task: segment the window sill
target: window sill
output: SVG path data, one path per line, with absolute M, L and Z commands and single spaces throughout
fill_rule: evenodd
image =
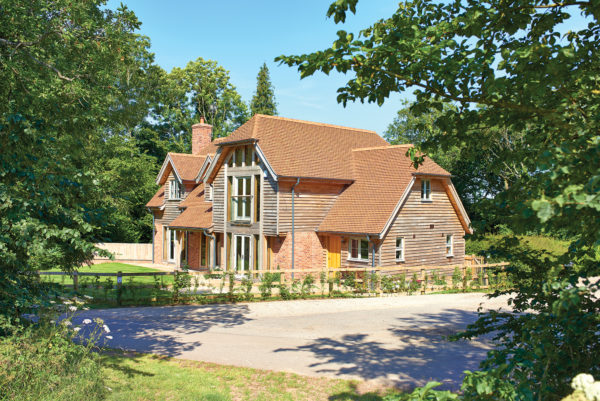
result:
M 448 258 L 452 258 L 455 256 L 452 254 L 447 254 L 446 257 Z
M 434 201 L 431 199 L 421 199 L 421 202 L 424 203 L 431 203 Z
M 237 220 L 235 221 L 230 221 L 231 224 L 238 226 L 251 226 L 252 224 L 250 220 Z
M 405 259 L 396 259 L 396 261 L 395 259 L 396 263 L 405 263 Z
M 365 263 L 369 263 L 369 259 L 365 259 L 351 258 L 347 258 L 347 261 L 356 262 Z

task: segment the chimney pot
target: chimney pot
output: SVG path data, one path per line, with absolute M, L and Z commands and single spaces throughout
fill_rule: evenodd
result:
M 192 155 L 198 155 L 202 149 L 209 145 L 212 141 L 212 125 L 204 123 L 204 117 L 200 117 L 200 123 L 192 125 Z

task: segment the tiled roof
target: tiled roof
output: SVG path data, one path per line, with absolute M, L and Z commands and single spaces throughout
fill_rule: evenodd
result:
M 282 176 L 339 179 L 352 179 L 351 157 L 352 149 L 368 147 L 387 146 L 387 142 L 373 131 L 338 126 L 257 114 L 220 143 L 225 144 L 250 139 L 256 139 L 267 160 L 277 175 Z
M 204 162 L 206 155 L 201 156 L 188 154 L 176 153 L 168 153 L 168 155 L 171 159 L 177 172 L 182 180 L 195 180 L 198 173 Z
M 165 190 L 166 184 L 160 187 L 156 193 L 146 205 L 146 207 L 160 207 L 164 204 Z
M 451 175 L 430 159 L 426 157 L 424 164 L 416 171 L 406 153 L 409 145 L 399 145 L 361 149 L 357 149 L 352 152 L 353 177 L 355 181 L 338 198 L 319 227 L 318 231 L 377 234 L 381 233 L 408 185 L 411 181 L 414 173 L 422 173 L 451 176 Z
M 169 224 L 169 227 L 176 228 L 186 228 L 207 229 L 212 227 L 212 204 L 207 206 L 191 206 L 187 208 L 176 218 Z
M 212 203 L 205 201 L 204 194 L 204 188 L 203 184 L 199 184 L 178 206 L 186 209 L 168 225 L 171 227 L 182 228 L 193 228 L 200 229 L 212 227 Z

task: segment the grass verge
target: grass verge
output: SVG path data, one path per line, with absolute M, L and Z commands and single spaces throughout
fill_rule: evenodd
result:
M 116 401 L 135 400 L 207 400 L 214 401 L 237 400 L 336 400 L 379 401 L 392 390 L 368 390 L 362 382 L 336 379 L 307 377 L 290 373 L 268 371 L 169 358 L 160 356 L 127 352 L 111 352 L 101 355 L 103 375 L 106 379 L 106 384 L 110 389 L 107 399 Z

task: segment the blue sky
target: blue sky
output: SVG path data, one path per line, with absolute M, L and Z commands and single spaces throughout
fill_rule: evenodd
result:
M 404 98 L 410 98 L 410 94 L 398 95 L 388 100 L 382 107 L 372 104 L 350 104 L 345 108 L 336 101 L 336 90 L 345 83 L 344 76 L 340 74 L 326 76 L 322 74 L 300 80 L 297 69 L 279 65 L 272 60 L 280 54 L 299 54 L 329 47 L 340 29 L 355 32 L 369 25 L 376 20 L 390 15 L 396 10 L 397 2 L 388 0 L 371 0 L 358 2 L 357 16 L 350 16 L 345 25 L 337 24 L 324 16 L 332 0 L 306 0 L 301 2 L 261 0 L 252 1 L 234 0 L 225 1 L 185 0 L 160 1 L 156 0 L 123 0 L 123 4 L 134 11 L 142 23 L 141 33 L 150 37 L 157 64 L 169 71 L 174 67 L 183 67 L 190 61 L 200 57 L 216 61 L 230 72 L 232 81 L 246 102 L 250 101 L 255 90 L 257 73 L 263 62 L 267 63 L 275 89 L 279 115 L 288 117 L 374 130 L 381 134 L 392 121 Z M 107 3 L 109 8 L 117 8 L 121 2 L 112 0 Z
M 108 0 L 108 7 L 114 9 L 122 2 L 135 12 L 142 23 L 141 33 L 150 37 L 157 63 L 169 72 L 174 67 L 183 67 L 190 61 L 200 57 L 216 61 L 230 72 L 232 81 L 246 102 L 250 101 L 255 90 L 257 72 L 264 61 L 268 64 L 274 88 L 280 116 L 375 130 L 381 135 L 402 106 L 402 99 L 412 99 L 411 93 L 395 94 L 381 107 L 374 104 L 349 103 L 346 108 L 336 102 L 337 89 L 346 82 L 343 75 L 334 73 L 328 76 L 321 74 L 300 80 L 297 69 L 279 65 L 273 61 L 276 56 L 307 53 L 329 47 L 340 29 L 356 33 L 378 19 L 390 16 L 396 10 L 398 1 L 392 0 L 363 0 L 358 2 L 356 15 L 350 14 L 345 24 L 337 24 L 324 16 L 332 0 L 305 0 L 300 2 L 288 0 L 195 0 L 126 0 L 122 1 Z M 570 29 L 580 29 L 587 22 L 575 12 L 573 20 L 562 28 L 563 33 Z

